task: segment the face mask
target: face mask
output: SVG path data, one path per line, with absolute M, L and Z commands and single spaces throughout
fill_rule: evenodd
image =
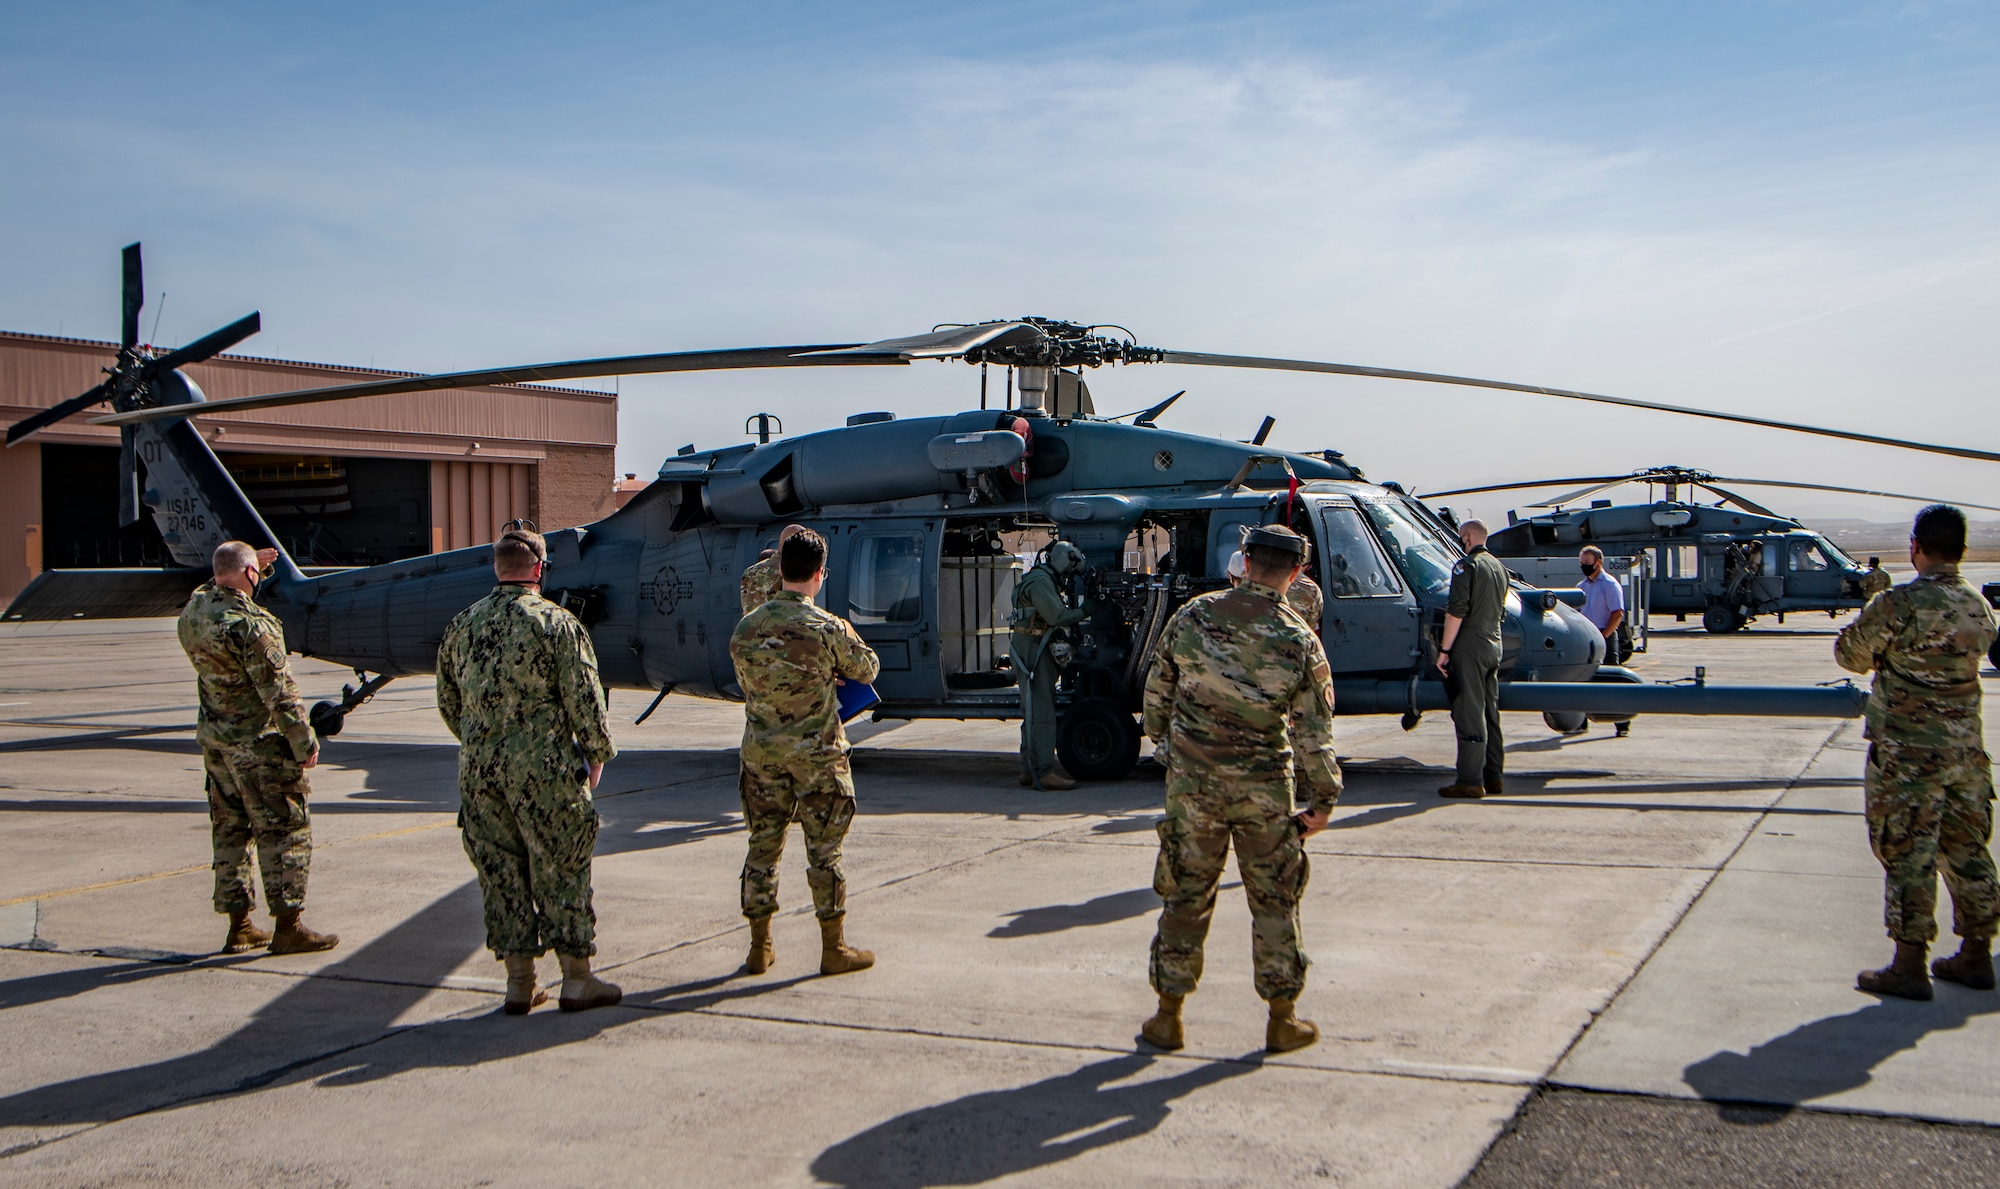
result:
M 1596 566 L 1586 563 L 1581 563 L 1580 568 L 1582 573 L 1587 576 L 1593 576 L 1596 572 Z

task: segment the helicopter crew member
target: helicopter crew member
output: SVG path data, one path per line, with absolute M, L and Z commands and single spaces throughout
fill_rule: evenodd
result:
M 1986 991 L 1996 986 L 1989 946 L 2000 915 L 2000 890 L 1990 849 L 1994 790 L 1982 726 L 1979 660 L 1995 639 L 1995 623 L 1983 597 L 1958 574 L 1967 534 L 1965 515 L 1954 506 L 1932 505 L 1916 516 L 1909 551 L 1916 578 L 1873 599 L 1837 638 L 1835 656 L 1843 669 L 1875 673 L 1866 711 L 1866 815 L 1872 849 L 1886 872 L 1885 923 L 1896 950 L 1890 966 L 1858 975 L 1858 989 L 1926 1001 L 1934 995 L 1924 962 L 1936 933 L 1935 898 L 1940 867 L 1953 902 L 1954 930 L 1962 940 L 1958 954 L 1932 963 L 1928 974 Z
M 1482 521 L 1469 518 L 1459 526 L 1460 538 L 1468 553 L 1453 568 L 1437 667 L 1445 677 L 1451 693 L 1451 712 L 1458 740 L 1455 782 L 1438 790 L 1446 798 L 1477 798 L 1503 792 L 1504 746 L 1498 704 L 1498 668 L 1503 655 L 1501 621 L 1510 581 L 1505 567 L 1487 548 L 1488 529 Z
M 1286 605 L 1297 613 L 1316 634 L 1320 631 L 1325 605 L 1324 593 L 1316 582 L 1302 571 L 1286 592 Z
M 277 618 L 254 601 L 255 588 L 278 554 L 232 540 L 219 545 L 212 556 L 212 579 L 195 590 L 178 619 L 178 638 L 198 676 L 197 739 L 201 745 L 212 831 L 215 911 L 231 918 L 222 952 L 239 953 L 267 945 L 273 954 L 324 951 L 337 946 L 338 936 L 314 932 L 300 922 L 311 859 L 310 787 L 305 771 L 318 764 L 318 743 L 288 666 L 282 626 Z M 267 904 L 276 921 L 275 934 L 255 928 L 250 919 L 256 896 L 245 869 L 253 840 Z
M 596 951 L 591 876 L 599 819 L 591 793 L 616 750 L 608 733 L 606 703 L 591 638 L 574 615 L 539 595 L 548 569 L 546 543 L 539 533 L 514 528 L 494 544 L 494 591 L 452 619 L 438 652 L 436 688 L 439 713 L 459 742 L 459 826 L 481 889 L 488 948 L 506 965 L 506 1014 L 524 1014 L 548 998 L 537 986 L 536 961 L 546 949 L 555 949 L 563 976 L 558 1006 L 568 1012 L 617 1004 L 622 991 L 592 975 L 590 959 Z
M 1158 1012 L 1142 1028 L 1141 1038 L 1165 1050 L 1183 1047 L 1182 1000 L 1196 989 L 1203 967 L 1203 951 L 1229 849 L 1233 842 L 1253 920 L 1252 952 L 1256 990 L 1269 1003 L 1266 1043 L 1271 1052 L 1300 1048 L 1318 1039 L 1317 1026 L 1295 1016 L 1308 962 L 1300 937 L 1299 904 L 1310 872 L 1303 842 L 1324 828 L 1343 785 L 1332 742 L 1333 694 L 1328 660 L 1318 639 L 1283 603 L 1285 590 L 1305 563 L 1305 541 L 1285 526 L 1252 529 L 1245 541 L 1247 572 L 1242 586 L 1197 597 L 1175 614 L 1165 629 L 1144 692 L 1144 728 L 1168 758 L 1166 801 L 1154 887 L 1164 902 L 1150 956 L 1150 983 L 1159 996 Z M 1294 792 L 1304 794 L 1309 810 L 1295 817 Z
M 1021 691 L 1021 785 L 1062 792 L 1076 788 L 1076 781 L 1056 768 L 1055 751 L 1056 734 L 1055 687 L 1061 666 L 1050 652 L 1051 631 L 1081 622 L 1096 610 L 1088 603 L 1074 609 L 1064 604 L 1059 579 L 1080 570 L 1085 562 L 1081 549 L 1070 541 L 1057 540 L 1049 547 L 1041 561 L 1016 584 L 1013 595 L 1013 622 L 1010 640 L 1012 661 Z
M 776 595 L 781 586 L 778 550 L 767 550 L 762 557 L 745 571 L 740 582 L 741 614 L 746 615 Z M 792 536 L 807 529 L 796 523 L 785 525 L 779 536 L 779 547 Z
M 777 910 L 778 869 L 789 823 L 800 823 L 807 847 L 808 880 L 822 936 L 821 973 L 830 976 L 873 966 L 874 954 L 849 947 L 844 940 L 845 893 L 841 848 L 855 812 L 855 793 L 836 689 L 840 681 L 872 682 L 879 673 L 879 660 L 849 623 L 812 603 L 825 581 L 826 542 L 817 532 L 801 528 L 780 544 L 781 590 L 737 624 L 729 649 L 745 699 L 746 725 L 740 749 L 740 791 L 749 840 L 741 881 L 741 909 L 751 925 L 751 945 L 744 969 L 754 974 L 768 970 L 775 959 L 769 923 Z

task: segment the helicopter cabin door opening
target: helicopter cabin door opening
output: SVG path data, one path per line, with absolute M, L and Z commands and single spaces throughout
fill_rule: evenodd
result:
M 874 686 L 884 701 L 937 701 L 943 695 L 939 659 L 933 647 L 937 617 L 937 575 L 940 529 L 937 519 L 834 525 L 837 538 L 829 545 L 841 564 L 840 604 L 863 640 L 878 654 L 882 669 Z
M 938 609 L 940 661 L 947 696 L 955 700 L 985 692 L 1015 690 L 1015 673 L 1001 662 L 1010 652 L 1010 626 L 1014 588 L 1025 570 L 1020 561 L 1006 546 L 1006 542 L 983 521 L 948 523 L 938 563 Z

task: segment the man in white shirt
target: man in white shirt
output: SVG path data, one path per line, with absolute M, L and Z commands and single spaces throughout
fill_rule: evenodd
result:
M 1582 613 L 1604 636 L 1606 664 L 1619 661 L 1619 630 L 1625 618 L 1623 591 L 1620 583 L 1605 572 L 1602 549 L 1593 545 L 1585 545 L 1580 553 L 1579 562 L 1584 576 L 1578 585 L 1585 595 Z M 1620 722 L 1616 724 L 1617 736 L 1629 735 L 1630 722 Z

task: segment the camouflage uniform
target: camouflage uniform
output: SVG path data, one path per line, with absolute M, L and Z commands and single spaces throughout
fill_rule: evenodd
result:
M 761 559 L 743 572 L 740 584 L 741 613 L 746 616 L 776 595 L 781 588 L 780 559 L 774 551 L 770 556 Z
M 1872 848 L 1885 870 L 1885 922 L 1889 937 L 1901 943 L 1927 945 L 1936 937 L 1935 905 L 1939 855 L 1954 907 L 1954 931 L 1963 938 L 1991 939 L 2000 910 L 2000 889 L 1989 847 L 1994 793 L 1989 758 L 1984 748 L 1978 663 L 1995 638 L 1995 623 L 1983 599 L 1952 564 L 1942 564 L 1872 599 L 1836 642 L 1836 659 L 1844 669 L 1875 674 L 1866 713 L 1866 737 L 1871 740 L 1866 771 L 1866 813 Z
M 1454 566 L 1449 589 L 1448 614 L 1463 620 L 1453 642 L 1447 682 L 1451 695 L 1451 712 L 1457 736 L 1456 780 L 1459 785 L 1492 787 L 1504 772 L 1504 744 L 1498 705 L 1498 669 L 1503 656 L 1501 620 L 1510 583 L 1505 566 L 1481 543 Z
M 1284 600 L 1287 607 L 1295 611 L 1315 634 L 1319 632 L 1323 619 L 1325 600 L 1321 588 L 1302 571 L 1288 588 Z
M 460 743 L 458 825 L 481 886 L 488 948 L 499 958 L 539 956 L 549 948 L 566 957 L 589 957 L 596 952 L 590 868 L 599 822 L 589 787 L 587 765 L 609 761 L 617 753 L 607 730 L 605 699 L 590 638 L 575 616 L 520 584 L 503 583 L 452 620 L 439 647 L 436 684 L 439 713 Z
M 1332 743 L 1333 694 L 1328 663 L 1318 638 L 1282 609 L 1276 590 L 1252 581 L 1233 590 L 1206 594 L 1184 606 L 1166 626 L 1144 692 L 1144 728 L 1168 758 L 1165 818 L 1157 828 L 1162 842 L 1153 887 L 1164 903 L 1151 955 L 1150 982 L 1161 995 L 1184 996 L 1194 991 L 1203 967 L 1203 948 L 1232 840 L 1253 920 L 1252 953 L 1256 990 L 1265 999 L 1293 999 L 1301 990 L 1309 961 L 1301 945 L 1298 908 L 1310 871 L 1293 813 L 1294 789 L 1304 791 L 1314 812 L 1331 810 L 1343 786 Z
M 730 641 L 730 654 L 746 701 L 746 726 L 740 750 L 740 791 L 750 840 L 741 879 L 742 912 L 753 921 L 777 912 L 778 868 L 789 823 L 797 819 L 806 839 L 809 884 L 820 921 L 838 920 L 845 914 L 845 881 L 841 866 L 842 845 L 856 808 L 848 755 L 849 747 L 838 710 L 835 679 L 871 683 L 879 673 L 879 660 L 847 621 L 812 604 L 801 592 L 782 590 L 739 622 Z
M 1062 599 L 1055 574 L 1048 565 L 1037 565 L 1015 585 L 1013 600 L 1014 613 L 1010 644 L 1013 665 L 1021 692 L 1023 716 L 1020 752 L 1022 776 L 1037 779 L 1048 775 L 1055 766 L 1056 723 L 1055 692 L 1059 669 L 1042 645 L 1050 630 L 1079 623 L 1086 617 L 1085 609 L 1068 607 Z
M 215 911 L 225 914 L 249 912 L 256 898 L 244 871 L 253 838 L 268 908 L 275 913 L 297 913 L 303 906 L 311 858 L 309 784 L 302 764 L 313 757 L 318 746 L 287 662 L 282 626 L 274 615 L 234 588 L 210 581 L 196 589 L 178 620 L 178 639 L 197 672 L 199 701 L 197 737 L 202 749 L 212 830 Z
M 1889 590 L 1893 584 L 1887 572 L 1878 566 L 1871 568 L 1863 574 L 1858 584 L 1861 595 L 1864 599 L 1871 599 L 1876 595 Z

